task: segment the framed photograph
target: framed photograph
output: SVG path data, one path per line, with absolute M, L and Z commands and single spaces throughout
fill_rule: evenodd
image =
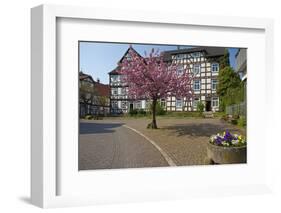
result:
M 273 61 L 272 20 L 248 18 L 205 16 L 201 15 L 153 13 L 145 11 L 126 11 L 94 8 L 42 5 L 31 10 L 32 93 L 31 199 L 33 204 L 42 207 L 72 206 L 105 203 L 132 202 L 175 199 L 192 197 L 219 196 L 265 193 L 271 192 L 270 141 L 271 112 L 266 109 L 275 101 L 269 92 L 273 89 Z

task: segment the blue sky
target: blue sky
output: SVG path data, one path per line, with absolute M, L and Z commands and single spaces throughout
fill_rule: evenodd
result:
M 83 72 L 92 76 L 94 80 L 100 79 L 101 83 L 108 84 L 109 80 L 108 72 L 114 69 L 117 65 L 117 63 L 125 53 L 129 46 L 129 44 L 111 43 L 84 42 L 80 42 L 80 68 Z M 148 54 L 152 48 L 159 49 L 160 51 L 169 50 L 174 50 L 178 47 L 174 45 L 150 45 L 132 44 L 133 47 L 139 54 L 144 55 L 145 50 Z M 237 52 L 237 48 L 229 48 L 231 66 L 234 67 L 235 65 L 235 53 Z M 190 46 L 181 46 L 181 48 L 188 47 Z

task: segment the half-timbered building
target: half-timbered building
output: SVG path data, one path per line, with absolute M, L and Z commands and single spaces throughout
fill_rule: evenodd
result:
M 179 73 L 186 69 L 193 74 L 193 98 L 188 100 L 185 98 L 168 97 L 168 98 L 159 100 L 162 107 L 168 111 L 196 111 L 198 102 L 200 101 L 204 103 L 205 107 L 205 111 L 219 111 L 219 98 L 216 93 L 217 83 L 218 85 L 218 79 L 217 79 L 220 67 L 219 61 L 225 52 L 225 48 L 215 47 L 197 47 L 195 48 L 190 48 L 167 51 L 164 52 L 164 60 L 168 63 L 174 63 L 178 64 L 178 71 Z M 118 66 L 109 73 L 110 91 L 111 89 L 110 99 L 111 113 L 116 114 L 128 113 L 130 109 L 148 109 L 149 103 L 145 100 L 131 100 L 128 96 L 128 87 L 122 83 L 120 71 L 120 67 Z M 126 52 L 119 62 L 126 58 L 130 57 L 128 53 L 130 49 L 135 52 L 141 57 L 131 46 Z
M 167 63 L 174 63 L 178 64 L 178 73 L 185 69 L 189 72 L 193 74 L 193 98 L 188 100 L 185 98 L 168 97 L 165 104 L 166 111 L 196 111 L 198 102 L 201 101 L 205 106 L 205 111 L 219 111 L 219 98 L 216 92 L 216 90 L 218 83 L 218 77 L 220 66 L 220 58 L 225 54 L 225 48 L 217 47 L 198 47 L 194 48 L 181 49 L 170 51 L 164 51 L 164 58 Z
M 111 108 L 110 110 L 112 114 L 120 114 L 127 113 L 130 111 L 128 110 L 137 109 L 146 109 L 148 104 L 145 100 L 133 100 L 129 98 L 128 93 L 128 86 L 123 82 L 122 81 L 122 76 L 120 73 L 120 66 L 117 66 L 115 69 L 110 72 L 109 73 L 109 83 L 111 91 L 110 98 L 110 104 Z M 130 57 L 129 52 L 130 50 L 135 52 L 139 57 L 143 57 L 140 54 L 131 47 L 130 46 L 118 63 L 122 63 L 123 59 L 125 58 L 130 61 Z
M 103 84 L 98 81 L 100 80 L 94 81 L 91 75 L 86 74 L 81 71 L 79 73 L 79 111 L 80 117 L 84 117 L 86 115 L 106 115 L 110 113 L 110 89 L 109 85 Z

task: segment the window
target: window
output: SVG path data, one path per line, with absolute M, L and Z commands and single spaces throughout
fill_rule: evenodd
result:
M 196 110 L 197 107 L 197 103 L 198 105 L 199 99 L 197 98 L 195 98 L 193 102 L 193 106 Z
M 165 108 L 166 107 L 166 103 L 165 99 L 161 99 L 160 106 L 161 104 L 161 107 Z
M 136 109 L 141 109 L 141 101 L 137 101 L 135 104 Z
M 116 88 L 112 88 L 112 95 L 118 95 L 118 89 Z
M 131 61 L 131 59 L 132 59 L 130 54 L 127 54 L 125 57 L 127 61 Z
M 193 72 L 195 75 L 200 73 L 200 68 L 201 70 L 200 64 L 194 64 L 193 68 Z
M 217 63 L 212 63 L 211 68 L 212 72 L 218 72 L 219 70 L 219 64 Z
M 117 80 L 117 76 L 116 75 L 112 75 L 111 77 L 111 81 L 114 82 Z
M 218 81 L 216 79 L 212 79 L 212 90 L 216 90 L 217 88 Z
M 125 88 L 121 88 L 121 93 L 122 95 L 126 95 L 127 93 L 127 89 Z
M 118 104 L 117 101 L 113 101 L 112 104 L 112 108 L 116 108 L 114 109 L 118 108 Z
M 126 109 L 127 107 L 127 102 L 126 101 L 122 101 L 121 104 L 122 109 Z
M 219 105 L 219 99 L 217 98 L 212 98 L 212 107 L 218 107 Z
M 111 78 L 111 82 L 115 83 L 119 81 L 119 75 L 112 75 Z
M 176 102 L 176 108 L 181 108 L 182 106 L 182 99 L 177 99 Z
M 184 66 L 182 65 L 178 65 L 177 68 L 177 73 L 178 75 L 182 75 L 184 70 Z
M 200 90 L 200 80 L 195 80 L 194 83 L 194 90 Z

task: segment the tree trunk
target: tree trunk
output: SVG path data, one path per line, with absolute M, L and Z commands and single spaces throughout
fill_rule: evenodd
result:
M 156 116 L 156 109 L 157 99 L 153 99 L 152 106 L 152 119 L 151 128 L 153 129 L 157 129 Z

